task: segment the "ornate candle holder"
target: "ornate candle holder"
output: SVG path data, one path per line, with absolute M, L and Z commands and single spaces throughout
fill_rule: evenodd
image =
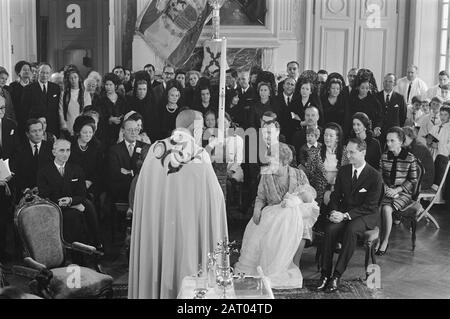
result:
M 233 269 L 230 265 L 230 254 L 236 251 L 235 247 L 234 249 L 235 242 L 229 243 L 228 239 L 226 236 L 223 241 L 219 242 L 217 248 L 214 252 L 214 256 L 216 263 L 216 283 L 219 289 L 221 290 L 223 299 L 226 299 L 227 295 L 227 291 L 233 286 Z

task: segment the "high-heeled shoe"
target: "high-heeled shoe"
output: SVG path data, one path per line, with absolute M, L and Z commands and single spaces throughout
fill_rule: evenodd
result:
M 378 256 L 384 256 L 386 253 L 389 247 L 389 243 L 386 247 L 387 248 L 383 251 L 379 249 L 377 251 L 375 254 Z

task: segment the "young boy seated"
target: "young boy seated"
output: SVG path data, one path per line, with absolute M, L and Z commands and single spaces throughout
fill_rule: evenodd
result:
M 405 122 L 405 126 L 415 127 L 418 131 L 419 127 L 419 124 L 418 124 L 420 120 L 423 116 L 424 114 L 421 108 L 422 104 L 422 100 L 421 100 L 420 96 L 414 96 L 412 100 L 412 105 L 408 106 L 407 111 L 407 118 Z
M 440 110 L 440 116 L 441 124 L 434 126 L 430 133 L 427 137 L 427 145 L 431 152 L 434 160 L 438 155 L 442 155 L 448 157 L 450 154 L 450 107 L 444 105 Z
M 432 129 L 435 125 L 439 125 L 441 123 L 440 118 L 440 109 L 442 105 L 442 100 L 438 97 L 433 97 L 430 104 L 431 109 L 428 115 L 423 116 L 418 124 L 419 124 L 420 128 L 418 135 L 417 133 L 418 138 L 416 139 L 426 145 L 426 136 L 430 133 Z
M 317 128 L 308 127 L 307 129 L 306 127 L 306 137 L 307 143 L 301 147 L 299 152 L 298 159 L 298 164 L 305 166 L 306 163 L 309 157 L 310 152 L 320 152 L 322 145 L 318 140 L 320 137 L 320 130 Z
M 443 102 L 445 102 L 450 101 L 450 85 L 446 84 L 445 84 L 441 86 L 441 95 Z

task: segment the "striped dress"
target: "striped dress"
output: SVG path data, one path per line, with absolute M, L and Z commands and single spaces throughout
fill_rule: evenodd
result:
M 403 149 L 396 158 L 393 153 L 389 151 L 384 153 L 381 158 L 380 165 L 382 171 L 382 175 L 385 186 L 391 188 L 400 187 L 404 190 L 398 194 L 399 196 L 395 198 L 390 198 L 385 195 L 382 202 L 382 206 L 388 205 L 392 206 L 394 210 L 398 211 L 404 208 L 412 202 L 412 196 L 418 182 L 418 174 L 416 158 L 405 149 Z M 395 172 L 391 172 L 394 165 L 396 168 Z

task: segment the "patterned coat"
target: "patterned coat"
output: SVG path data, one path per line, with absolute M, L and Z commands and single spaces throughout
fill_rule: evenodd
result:
M 416 188 L 418 181 L 418 176 L 417 161 L 415 157 L 405 149 L 404 148 L 396 158 L 393 153 L 389 151 L 384 153 L 381 158 L 380 163 L 384 184 L 388 187 L 401 187 L 403 192 L 400 192 L 396 198 L 388 198 L 386 195 L 383 199 L 382 205 L 390 205 L 397 211 L 402 209 L 411 203 L 413 194 Z M 395 174 L 390 174 L 393 166 L 396 161 L 396 170 Z

